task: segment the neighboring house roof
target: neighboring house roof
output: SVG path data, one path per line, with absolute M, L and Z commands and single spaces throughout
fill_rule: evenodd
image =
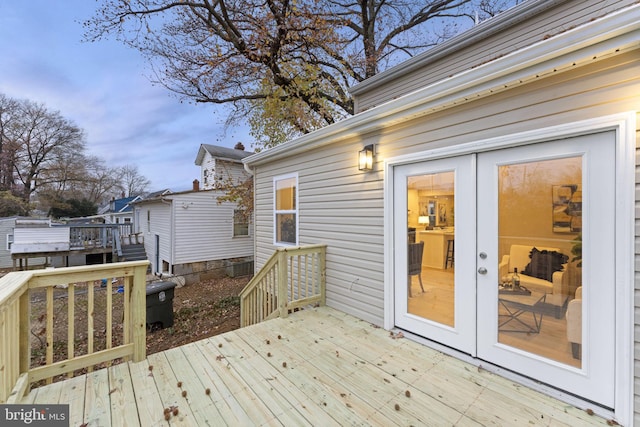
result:
M 134 196 L 112 200 L 108 204 L 104 206 L 99 210 L 98 214 L 103 215 L 109 213 L 121 213 L 132 212 L 134 208 L 130 205 L 142 199 L 142 197 L 138 195 L 139 196 Z
M 114 212 L 118 212 L 119 213 L 132 211 L 132 206 L 129 204 L 131 203 L 141 199 L 140 195 L 135 197 L 131 197 L 120 199 L 115 200 L 114 203 Z
M 206 144 L 201 144 L 195 161 L 196 165 L 200 166 L 206 153 L 208 153 L 213 157 L 217 159 L 239 163 L 243 163 L 240 161 L 253 153 L 242 150 Z
M 166 188 L 167 189 L 160 190 L 147 194 L 148 195 L 144 198 L 147 199 L 151 199 L 155 198 L 169 194 L 173 193 L 172 192 L 170 189 Z
M 181 196 L 187 195 L 193 193 L 217 193 L 221 194 L 220 190 L 212 189 L 204 189 L 202 190 L 189 190 L 177 192 L 170 192 L 162 194 L 158 194 L 154 197 L 147 197 L 141 200 L 135 202 L 136 205 L 142 205 L 175 200 L 180 199 Z

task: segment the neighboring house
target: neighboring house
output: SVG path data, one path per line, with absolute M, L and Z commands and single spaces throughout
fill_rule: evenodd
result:
M 13 260 L 11 254 L 11 250 L 12 246 L 15 241 L 15 235 L 16 223 L 21 220 L 27 220 L 31 221 L 31 219 L 26 217 L 15 216 L 11 217 L 0 218 L 0 239 L 2 239 L 2 243 L 0 245 L 0 268 L 13 268 Z M 32 267 L 39 266 L 46 266 L 48 259 L 45 257 L 31 258 L 30 261 Z M 35 220 L 38 221 L 45 222 L 49 226 L 51 220 Z
M 219 189 L 221 185 L 226 185 L 230 184 L 234 185 L 244 181 L 251 176 L 245 171 L 242 163 L 242 159 L 252 154 L 242 149 L 235 149 L 206 144 L 201 144 L 195 162 L 196 165 L 200 167 L 201 172 L 200 181 L 203 190 L 214 189 Z
M 134 209 L 134 233 L 140 235 L 143 231 L 143 225 L 141 221 L 140 215 L 140 211 Z M 150 199 L 155 199 L 168 194 L 170 194 L 173 192 L 168 188 L 166 189 L 158 190 L 147 194 L 145 198 Z
M 187 283 L 196 282 L 235 261 L 253 262 L 253 239 L 249 226 L 232 203 L 219 204 L 217 198 L 223 193 L 215 190 L 204 190 L 200 191 L 196 188 L 192 191 L 171 193 L 135 202 L 135 215 L 140 219 L 139 228 L 144 237 L 145 248 L 153 273 L 183 275 Z M 245 274 L 253 272 L 251 267 Z
M 385 328 L 403 330 L 405 336 L 516 380 L 531 387 L 615 419 L 625 425 L 640 424 L 640 290 L 640 244 L 640 203 L 637 190 L 640 186 L 640 151 L 636 151 L 640 102 L 640 5 L 634 0 L 610 2 L 530 0 L 353 88 L 357 115 L 243 160 L 254 173 L 255 184 L 256 264 L 260 268 L 278 247 L 326 243 L 326 304 Z M 530 294 L 511 289 L 515 267 Z M 418 256 L 417 271 L 410 267 L 409 254 Z
M 113 199 L 106 205 L 100 208 L 98 212 L 98 216 L 103 217 L 105 224 L 126 224 L 134 222 L 133 209 L 133 203 L 142 199 L 142 197 L 138 195 L 139 196 L 133 196 L 117 199 Z

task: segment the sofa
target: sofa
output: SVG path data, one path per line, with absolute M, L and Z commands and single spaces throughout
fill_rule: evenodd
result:
M 561 317 L 563 309 L 567 300 L 568 294 L 563 276 L 568 256 L 561 253 L 558 248 L 533 246 L 529 245 L 514 245 L 510 247 L 509 253 L 504 255 L 499 265 L 499 276 L 504 283 L 510 281 L 515 267 L 517 268 L 520 279 L 520 285 L 532 291 L 546 292 L 546 303 L 559 308 L 556 312 L 556 317 Z

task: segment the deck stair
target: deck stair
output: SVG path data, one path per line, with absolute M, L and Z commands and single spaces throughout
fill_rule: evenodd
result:
M 326 245 L 311 245 L 302 247 L 290 247 L 277 249 L 270 258 L 240 293 L 241 318 L 240 322 L 242 327 L 279 317 L 287 317 L 288 313 L 306 306 L 319 305 L 325 305 L 326 296 L 326 266 Z
M 119 257 L 119 261 L 132 261 L 147 260 L 148 258 L 143 244 L 139 243 L 137 244 L 129 244 L 123 245 L 121 249 L 122 253 Z

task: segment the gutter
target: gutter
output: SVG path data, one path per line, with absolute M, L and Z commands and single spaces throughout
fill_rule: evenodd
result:
M 635 4 L 595 20 L 492 61 L 468 70 L 415 91 L 288 142 L 242 159 L 246 168 L 294 155 L 301 152 L 377 130 L 492 95 L 523 83 L 584 64 L 600 58 L 604 54 L 614 54 L 625 49 L 637 49 L 640 44 L 640 4 Z
M 252 176 L 254 175 L 254 171 L 248 163 L 244 162 L 243 161 L 244 170 Z

